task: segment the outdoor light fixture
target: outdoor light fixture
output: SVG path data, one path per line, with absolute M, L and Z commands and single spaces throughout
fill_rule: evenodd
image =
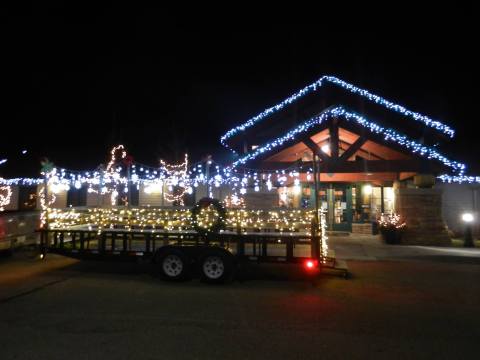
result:
M 369 195 L 371 195 L 373 191 L 373 189 L 371 185 L 369 184 L 365 184 L 367 185 L 364 185 L 362 190 L 364 194 Z
M 329 144 L 326 144 L 322 146 L 321 149 L 324 153 L 328 153 L 330 151 L 330 147 Z
M 385 195 L 386 199 L 391 200 L 389 201 L 393 201 L 395 196 L 394 193 L 394 192 L 393 188 L 384 188 L 385 190 Z
M 462 220 L 466 223 L 470 223 L 474 221 L 474 217 L 472 213 L 463 213 L 462 216 Z
M 472 228 L 472 222 L 474 221 L 474 217 L 472 213 L 466 212 L 467 213 L 463 213 L 461 217 L 462 219 L 465 224 L 464 243 L 464 247 L 475 247 L 475 245 L 473 241 Z

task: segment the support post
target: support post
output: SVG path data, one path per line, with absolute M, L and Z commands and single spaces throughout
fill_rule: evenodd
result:
M 318 238 L 319 220 L 319 206 L 318 191 L 319 173 L 317 164 L 317 156 L 315 152 L 316 151 L 312 151 L 313 159 L 313 175 L 314 179 L 315 203 L 315 212 L 312 226 L 311 239 L 311 257 L 315 259 L 319 259 L 320 251 Z
M 382 184 L 381 189 L 381 212 L 382 214 L 385 213 L 384 198 L 384 187 Z
M 127 200 L 128 204 L 127 205 L 127 209 L 131 208 L 130 207 L 131 201 L 131 166 L 129 163 L 127 166 Z
M 49 228 L 49 223 L 48 219 L 49 207 L 48 188 L 48 177 L 47 172 L 45 172 L 44 183 L 44 188 L 45 206 L 45 229 L 48 230 Z
M 332 158 L 334 162 L 338 159 L 339 149 L 338 125 L 338 120 L 337 118 L 333 118 L 331 122 L 329 127 L 330 139 L 330 148 L 331 158 Z
M 210 174 L 211 156 L 207 157 L 205 174 L 207 186 L 207 197 L 210 197 L 211 189 L 209 181 Z

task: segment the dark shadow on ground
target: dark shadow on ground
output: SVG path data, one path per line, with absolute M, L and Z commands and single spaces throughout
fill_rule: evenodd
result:
M 317 270 L 311 273 L 307 273 L 300 264 L 265 264 L 247 263 L 238 266 L 234 281 L 242 282 L 257 281 L 282 281 L 305 282 L 313 282 L 317 283 L 324 278 L 337 275 L 324 273 Z M 66 266 L 57 270 L 64 272 L 73 272 L 81 274 L 114 274 L 120 276 L 148 275 L 155 279 L 162 281 L 159 274 L 158 265 L 154 264 L 149 261 L 139 259 L 129 262 L 115 260 L 81 260 L 77 263 Z M 199 279 L 198 271 L 194 268 L 192 278 Z M 48 261 L 48 257 L 53 255 L 48 255 L 44 261 Z

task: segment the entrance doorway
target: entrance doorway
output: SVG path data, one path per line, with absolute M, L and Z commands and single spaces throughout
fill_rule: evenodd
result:
M 319 204 L 323 210 L 327 210 L 326 218 L 328 230 L 339 231 L 345 231 L 352 232 L 352 227 L 353 212 L 352 205 L 352 187 L 350 184 L 332 183 L 321 183 L 319 191 Z

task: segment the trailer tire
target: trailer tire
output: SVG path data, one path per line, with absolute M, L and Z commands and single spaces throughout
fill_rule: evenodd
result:
M 160 276 L 165 280 L 174 281 L 182 281 L 187 280 L 190 276 L 190 259 L 185 253 L 180 250 L 176 249 L 168 249 L 161 252 L 155 257 L 155 262 L 158 267 L 160 272 Z
M 199 265 L 199 269 L 202 281 L 213 284 L 221 284 L 231 279 L 233 275 L 235 266 L 233 256 L 224 250 L 214 249 L 206 251 L 200 258 L 198 263 Z

